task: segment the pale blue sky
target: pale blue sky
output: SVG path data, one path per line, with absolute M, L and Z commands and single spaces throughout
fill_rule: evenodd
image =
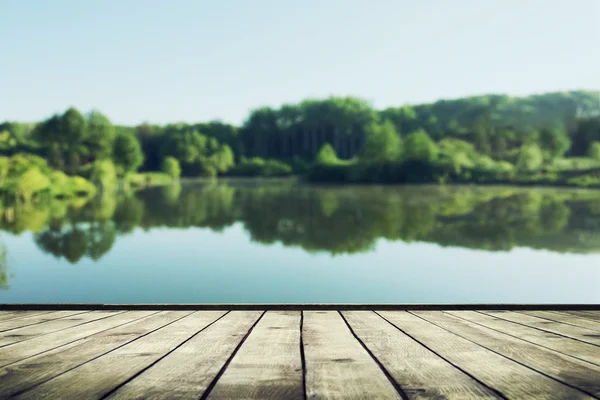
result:
M 523 94 L 572 89 L 600 89 L 600 0 L 0 0 L 0 120 L 36 121 L 73 105 L 83 111 L 97 108 L 118 124 L 135 124 L 145 121 L 160 123 L 184 121 L 194 122 L 218 119 L 239 124 L 252 108 L 332 95 L 353 95 L 369 99 L 376 108 L 493 92 Z

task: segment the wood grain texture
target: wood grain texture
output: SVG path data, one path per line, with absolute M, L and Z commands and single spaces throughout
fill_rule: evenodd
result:
M 210 393 L 208 399 L 215 399 L 303 399 L 304 395 L 301 354 L 300 349 L 300 311 L 270 311 L 265 314 L 254 328 Z
M 444 360 L 409 336 L 403 333 L 373 312 L 367 311 L 344 311 L 342 313 L 355 333 L 379 361 L 383 364 L 390 374 L 401 387 L 406 396 L 411 399 L 480 399 L 499 398 L 496 394 Z
M 51 312 L 52 311 L 4 311 L 0 312 L 0 321 L 4 321 L 18 318 L 22 318 L 34 315 L 39 315 Z
M 327 311 L 316 309 L 302 312 L 291 309 L 239 311 L 197 311 L 193 309 L 161 310 L 153 305 L 148 310 L 120 311 L 61 310 L 0 312 L 0 325 L 6 322 L 11 329 L 0 333 L 0 398 L 45 399 L 171 399 L 240 398 L 461 399 L 465 398 L 556 399 L 600 398 L 600 346 L 584 341 L 596 339 L 599 311 L 529 308 L 510 312 L 453 310 L 445 307 L 443 312 L 425 308 L 420 311 Z
M 93 359 L 109 352 L 146 334 L 162 327 L 191 312 L 162 312 L 142 311 L 137 315 L 143 317 L 131 323 L 96 334 L 56 349 L 11 365 L 0 370 L 0 398 L 5 398 L 33 387 L 81 365 Z
M 29 316 L 21 318 L 5 320 L 6 321 L 0 321 L 0 332 L 5 332 L 24 327 L 39 324 L 58 319 L 65 317 L 86 313 L 88 311 L 57 311 L 55 312 L 46 313 L 40 314 L 36 314 Z
M 507 398 L 518 399 L 590 399 L 591 397 L 515 362 L 510 360 L 468 340 L 464 339 L 419 317 L 406 312 L 381 312 L 380 314 L 400 329 L 415 338 L 442 357 L 488 386 L 498 391 Z
M 306 362 L 306 385 L 307 399 L 400 399 L 400 395 L 374 360 L 353 335 L 340 315 L 334 311 L 304 311 L 303 332 L 304 351 Z
M 168 399 L 198 399 L 205 391 L 224 365 L 240 342 L 262 313 L 258 311 L 232 311 L 222 318 L 174 351 L 165 358 L 109 395 L 106 399 L 142 399 L 147 400 Z
M 508 311 L 504 312 L 500 311 L 485 311 L 485 313 L 507 320 L 519 323 L 549 332 L 558 334 L 576 339 L 588 343 L 600 346 L 600 335 L 596 331 L 581 327 L 570 325 L 516 312 Z
M 445 313 L 470 321 L 509 335 L 512 335 L 518 338 L 562 353 L 600 366 L 600 352 L 596 346 L 578 341 L 559 335 L 542 331 L 516 323 L 497 318 L 493 316 L 472 311 L 445 311 Z
M 88 324 L 81 325 L 45 335 L 12 345 L 0 348 L 0 368 L 10 364 L 62 346 L 75 341 L 111 328 L 130 322 L 138 316 L 139 312 L 126 312 L 112 311 L 106 312 L 94 311 L 103 318 Z
M 556 311 L 562 314 L 563 314 L 576 316 L 582 318 L 589 319 L 595 321 L 600 321 L 600 311 L 580 311 L 570 310 L 568 311 Z
M 527 366 L 556 380 L 578 389 L 591 396 L 600 396 L 600 367 L 524 341 L 493 330 L 438 311 L 422 312 L 417 311 L 412 313 L 449 331 L 468 340 L 472 341 L 505 357 Z
M 575 315 L 567 315 L 560 313 L 556 312 L 542 311 L 524 311 L 520 313 L 545 319 L 577 326 L 593 330 L 600 333 L 600 321 L 595 321 L 590 319 L 584 318 L 579 317 Z
M 222 311 L 201 312 L 173 311 L 182 317 L 167 325 L 102 356 L 54 378 L 13 398 L 26 399 L 59 399 L 64 400 L 84 398 L 88 399 L 99 398 L 113 389 L 142 371 L 172 351 L 178 346 L 224 314 Z
M 0 347 L 19 342 L 31 339 L 38 336 L 47 334 L 94 321 L 105 317 L 106 314 L 95 312 L 91 312 L 87 313 L 83 313 L 70 316 L 37 324 L 15 329 L 5 332 L 0 333 Z

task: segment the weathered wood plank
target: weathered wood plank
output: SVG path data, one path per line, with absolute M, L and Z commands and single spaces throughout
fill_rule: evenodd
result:
M 458 336 L 408 312 L 381 312 L 380 314 L 401 330 L 414 337 L 442 357 L 477 379 L 487 386 L 495 389 L 507 398 L 522 399 L 590 399 L 591 397 L 582 393 L 533 370 L 495 353 L 479 345 Z
M 479 399 L 494 398 L 499 398 L 496 394 L 431 351 L 389 323 L 373 312 L 367 311 L 344 311 L 342 314 L 358 337 L 384 366 L 397 383 L 398 381 L 403 391 L 409 399 L 436 399 L 445 398 L 460 399 L 475 398 Z
M 600 321 L 600 311 L 576 311 L 570 310 L 568 311 L 556 311 L 563 314 L 570 315 L 579 316 L 577 317 L 588 319 L 595 321 Z
M 589 329 L 600 332 L 600 321 L 596 321 L 584 318 L 579 317 L 574 315 L 567 315 L 560 313 L 556 312 L 540 311 L 524 311 L 520 313 L 545 319 L 577 326 Z
M 83 394 L 85 399 L 99 398 L 133 377 L 159 360 L 223 315 L 225 311 L 194 312 L 180 311 L 184 317 L 104 355 L 56 377 L 37 386 L 13 398 L 26 399 L 81 399 Z
M 147 316 L 128 324 L 99 333 L 53 350 L 10 365 L 11 366 L 0 369 L 0 398 L 11 396 L 24 391 L 33 387 L 115 349 L 140 337 L 164 326 L 191 313 L 190 311 L 168 312 L 153 313 L 146 311 Z
M 38 315 L 48 313 L 50 313 L 50 311 L 1 311 L 0 314 L 0 321 L 12 320 L 12 319 L 28 317 L 34 315 Z
M 304 312 L 303 329 L 303 339 L 306 364 L 306 389 L 307 397 L 317 399 L 323 398 L 332 399 L 399 399 L 401 396 L 374 360 L 353 335 L 339 314 L 334 311 L 310 311 Z
M 600 352 L 596 346 L 578 341 L 559 335 L 538 330 L 534 328 L 497 318 L 493 316 L 472 311 L 444 311 L 447 313 L 501 332 L 562 353 L 569 356 L 581 359 L 600 366 Z
M 524 341 L 482 326 L 439 311 L 431 311 L 423 312 L 417 311 L 412 313 L 428 321 L 461 337 L 474 342 L 503 356 L 520 363 L 570 386 L 574 387 L 591 396 L 600 396 L 600 367 Z
M 31 339 L 35 337 L 58 331 L 75 326 L 81 325 L 99 319 L 105 318 L 106 314 L 100 314 L 96 312 L 89 312 L 66 317 L 42 323 L 15 329 L 5 332 L 0 333 L 0 347 Z
M 175 350 L 156 364 L 113 392 L 107 399 L 142 399 L 146 400 L 169 399 L 198 399 L 206 390 L 252 326 L 258 319 L 262 313 L 258 311 L 233 311 L 228 314 Z
M 558 334 L 585 342 L 600 346 L 600 335 L 596 331 L 581 327 L 564 324 L 565 323 L 556 322 L 533 316 L 510 311 L 503 312 L 501 311 L 486 311 L 485 314 L 496 316 L 496 317 L 533 327 L 549 332 Z
M 54 312 L 33 315 L 22 318 L 5 320 L 6 321 L 0 321 L 0 332 L 4 332 L 32 325 L 39 324 L 58 319 L 65 317 L 86 313 L 88 311 L 58 311 Z
M 0 367 L 28 358 L 100 332 L 132 321 L 142 315 L 147 315 L 154 312 L 126 312 L 110 311 L 106 312 L 96 311 L 94 313 L 100 314 L 104 318 L 85 324 L 69 328 L 22 342 L 0 348 Z
M 268 311 L 253 329 L 209 394 L 208 399 L 231 399 L 235 398 L 252 399 L 303 399 L 304 395 L 302 365 L 300 346 L 300 312 L 294 311 Z

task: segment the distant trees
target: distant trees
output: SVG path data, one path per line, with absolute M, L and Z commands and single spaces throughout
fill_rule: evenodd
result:
M 517 167 L 521 170 L 530 172 L 538 170 L 542 165 L 544 160 L 543 153 L 539 146 L 536 144 L 529 144 L 524 146 L 520 149 L 518 158 L 517 163 Z
M 401 141 L 398 133 L 394 125 L 391 121 L 387 120 L 382 123 L 372 123 L 367 126 L 365 130 L 365 141 L 360 156 L 366 160 L 383 162 L 398 161 L 401 154 Z
M 418 130 L 408 135 L 404 142 L 403 159 L 407 161 L 415 161 L 432 162 L 437 158 L 438 150 L 436 144 L 424 130 Z
M 116 136 L 116 132 L 115 128 L 107 117 L 101 113 L 94 110 L 87 115 L 87 131 L 85 137 L 84 144 L 91 159 L 108 159 L 112 156 L 113 144 Z
M 42 155 L 51 167 L 71 175 L 79 174 L 88 177 L 92 167 L 99 160 L 110 160 L 121 174 L 137 170 L 148 171 L 164 170 L 167 156 L 178 162 L 181 176 L 209 176 L 277 171 L 282 174 L 304 174 L 314 164 L 338 166 L 336 174 L 340 173 L 342 164 L 352 169 L 354 175 L 361 173 L 383 174 L 379 179 L 401 180 L 400 168 L 431 170 L 421 176 L 433 179 L 433 170 L 438 171 L 443 180 L 448 172 L 469 174 L 470 169 L 491 170 L 513 164 L 523 171 L 538 163 L 539 150 L 542 155 L 542 163 L 551 167 L 572 165 L 555 161 L 565 156 L 584 156 L 592 154 L 592 143 L 600 139 L 600 118 L 592 112 L 598 103 L 595 94 L 586 92 L 567 92 L 517 98 L 499 95 L 479 96 L 376 110 L 366 101 L 351 97 L 332 97 L 325 99 L 308 99 L 296 104 L 285 104 L 278 108 L 262 107 L 252 111 L 242 126 L 238 127 L 218 121 L 193 124 L 170 124 L 162 126 L 145 123 L 135 127 L 113 125 L 105 115 L 95 110 L 83 115 L 73 107 L 38 124 L 0 123 L 0 155 L 9 156 L 21 153 Z M 463 148 L 450 140 L 459 140 L 470 145 L 470 151 Z M 588 110 L 583 119 L 576 109 Z M 370 167 L 359 171 L 361 165 Z M 176 168 L 168 170 L 174 175 Z
M 600 161 L 600 141 L 596 141 L 591 143 L 588 152 L 588 157 L 592 158 L 596 160 Z
M 113 159 L 120 174 L 125 175 L 135 171 L 142 165 L 144 156 L 139 142 L 135 136 L 128 134 L 121 134 L 116 137 L 113 147 Z
M 99 159 L 109 159 L 112 154 L 115 131 L 109 119 L 98 111 L 92 111 L 85 118 L 76 108 L 69 108 L 64 114 L 52 116 L 38 125 L 33 132 L 33 138 L 39 143 L 51 166 L 69 173 L 75 173 L 81 165 Z
M 333 148 L 329 143 L 325 143 L 321 148 L 316 156 L 315 161 L 318 164 L 335 164 L 339 162 L 339 160 Z
M 571 141 L 564 129 L 560 128 L 542 128 L 539 133 L 538 140 L 539 145 L 544 155 L 544 159 L 547 161 L 551 161 L 562 156 L 570 149 Z
M 162 172 L 166 173 L 166 174 L 175 179 L 179 178 L 181 171 L 180 165 L 177 159 L 173 157 L 169 156 L 168 156 L 164 158 L 162 165 Z

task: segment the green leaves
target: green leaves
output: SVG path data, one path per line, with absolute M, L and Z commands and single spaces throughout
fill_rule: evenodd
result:
M 398 160 L 401 153 L 401 143 L 399 135 L 393 123 L 388 120 L 381 124 L 373 123 L 368 126 L 365 132 L 365 142 L 360 157 L 366 161 L 377 162 L 388 162 Z
M 544 160 L 542 151 L 538 145 L 534 144 L 529 144 L 524 146 L 520 149 L 518 158 L 517 163 L 517 167 L 521 170 L 531 172 L 538 170 L 542 165 Z
M 592 142 L 588 150 L 588 155 L 589 157 L 600 161 L 600 142 L 596 141 Z
M 435 143 L 424 130 L 419 130 L 408 135 L 404 141 L 403 158 L 406 161 L 416 161 L 433 162 L 438 157 L 438 149 Z
M 542 128 L 538 135 L 538 143 L 544 154 L 544 161 L 550 161 L 562 156 L 570 149 L 571 141 L 564 129 L 558 128 Z
M 130 134 L 121 134 L 114 140 L 113 155 L 113 159 L 118 168 L 120 169 L 123 174 L 127 174 L 136 171 L 143 162 L 143 155 L 140 144 L 136 137 Z
M 325 143 L 321 148 L 315 159 L 316 163 L 325 165 L 330 164 L 338 164 L 339 160 L 335 151 L 329 143 Z
M 173 157 L 169 156 L 168 156 L 166 157 L 165 157 L 162 163 L 162 167 L 161 168 L 163 172 L 167 174 L 174 179 L 176 179 L 180 177 L 181 171 L 180 165 L 177 159 Z

